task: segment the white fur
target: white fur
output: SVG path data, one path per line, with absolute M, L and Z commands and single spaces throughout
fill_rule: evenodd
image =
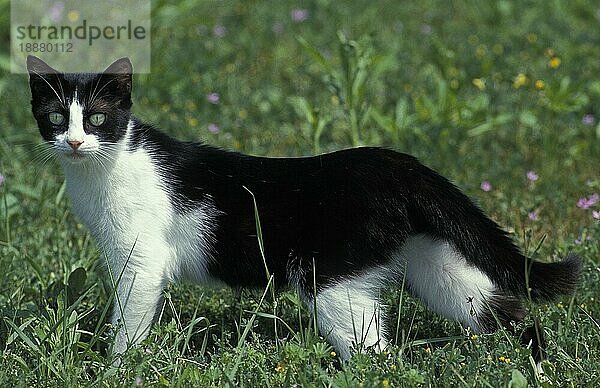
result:
M 320 291 L 316 297 L 317 318 L 320 330 L 334 346 L 342 359 L 349 359 L 352 346 L 366 347 L 376 345 L 381 349 L 385 347 L 386 330 L 378 296 L 378 291 L 389 285 L 401 286 L 404 275 L 406 285 L 413 294 L 418 297 L 431 309 L 449 318 L 459 321 L 476 331 L 480 331 L 478 317 L 489 310 L 489 300 L 493 295 L 496 288 L 490 279 L 476 267 L 468 264 L 465 258 L 446 241 L 436 240 L 424 235 L 416 235 L 408 238 L 403 246 L 394 256 L 389 263 L 368 270 L 362 273 L 338 282 Z M 314 303 L 309 296 L 302 295 L 312 312 Z
M 418 235 L 408 238 L 404 246 L 398 254 L 399 263 L 406 265 L 406 283 L 411 291 L 428 305 L 433 310 L 447 317 L 458 321 L 477 331 L 481 329 L 478 322 L 477 317 L 489 310 L 489 300 L 493 295 L 496 288 L 492 281 L 482 272 L 477 268 L 468 264 L 465 258 L 453 248 L 449 241 L 435 240 L 424 235 Z
M 100 145 L 98 138 L 92 134 L 86 134 L 84 130 L 84 123 L 83 108 L 77 98 L 77 93 L 74 98 L 69 107 L 69 122 L 67 131 L 56 136 L 54 144 L 55 149 L 73 162 L 80 163 L 84 161 L 84 157 L 98 152 Z M 68 143 L 70 141 L 78 141 L 82 143 L 75 153 Z
M 100 167 L 91 157 L 83 157 L 75 164 L 67 154 L 62 159 L 68 190 L 76 214 L 86 225 L 106 255 L 109 268 L 116 283 L 117 299 L 113 315 L 113 324 L 117 327 L 122 326 L 117 332 L 114 350 L 118 353 L 125 352 L 128 343 L 136 343 L 146 337 L 160 303 L 163 289 L 168 283 L 181 275 L 199 279 L 206 279 L 207 249 L 211 242 L 211 224 L 214 213 L 210 204 L 204 204 L 194 211 L 181 214 L 176 213 L 169 199 L 167 189 L 148 151 L 142 148 L 135 151 L 127 150 L 127 137 L 107 152 Z M 131 123 L 127 131 L 131 131 Z
M 344 280 L 318 293 L 316 299 L 317 319 L 320 332 L 327 338 L 336 349 L 342 359 L 350 359 L 350 351 L 353 346 L 360 349 L 377 345 L 381 351 L 385 346 L 385 330 L 383 326 L 384 319 L 377 293 L 381 283 L 380 273 L 376 270 L 364 275 Z M 314 307 L 309 303 L 312 311 Z

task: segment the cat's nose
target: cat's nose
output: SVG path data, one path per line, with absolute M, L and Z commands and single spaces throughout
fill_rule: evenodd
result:
M 67 141 L 67 142 L 74 151 L 75 151 L 80 147 L 83 142 L 84 141 L 80 141 L 74 140 L 72 141 Z

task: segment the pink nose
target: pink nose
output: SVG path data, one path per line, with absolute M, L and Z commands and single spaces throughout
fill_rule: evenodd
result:
M 74 151 L 75 151 L 80 147 L 83 142 L 84 141 L 67 141 L 67 142 Z

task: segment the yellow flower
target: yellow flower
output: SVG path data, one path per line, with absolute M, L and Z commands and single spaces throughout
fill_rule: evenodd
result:
M 390 365 L 390 369 L 393 371 L 397 370 L 396 369 L 396 365 L 395 364 L 391 364 L 393 365 Z
M 579 363 L 583 360 L 582 359 L 578 357 L 577 359 L 576 357 L 576 362 Z
M 554 69 L 558 68 L 561 64 L 561 60 L 559 57 L 555 56 L 551 58 L 549 62 L 549 66 Z
M 500 356 L 499 359 L 499 361 L 503 361 L 504 362 L 505 361 L 505 357 L 504 356 Z
M 533 44 L 534 43 L 536 42 L 538 38 L 536 34 L 534 33 L 529 33 L 527 36 L 527 38 L 528 42 Z
M 382 382 L 382 386 L 385 387 L 389 387 L 389 381 L 388 379 L 384 379 Z
M 243 109 L 241 109 L 238 114 L 239 118 L 243 120 L 247 118 L 248 117 L 248 113 L 247 110 Z
M 535 81 L 534 85 L 537 90 L 543 90 L 545 87 L 545 82 L 543 80 L 539 79 Z
M 188 118 L 188 125 L 192 127 L 194 127 L 198 125 L 198 120 L 194 117 L 190 117 L 192 118 Z
M 485 80 L 481 78 L 476 78 L 472 80 L 473 85 L 476 87 L 481 91 L 485 90 L 486 86 L 485 84 Z
M 499 359 L 499 361 L 504 362 L 507 364 L 511 363 L 510 362 L 510 358 L 505 358 L 504 356 L 500 356 Z
M 69 21 L 73 23 L 75 22 L 79 19 L 80 15 L 79 11 L 75 10 L 72 10 L 68 12 L 67 17 Z
M 431 353 L 431 350 L 428 346 L 425 350 L 426 353 Z
M 545 51 L 545 55 L 549 57 L 554 57 L 555 55 L 555 51 L 551 48 L 547 48 Z
M 528 82 L 528 79 L 526 75 L 522 73 L 520 73 L 514 78 L 513 83 L 513 88 L 518 89 L 523 86 Z
M 283 373 L 285 371 L 285 367 L 284 367 L 282 362 L 278 363 L 275 369 L 276 372 L 279 373 Z
M 471 340 L 477 340 L 478 338 L 479 337 L 475 334 L 474 334 L 471 336 Z
M 336 356 L 336 352 L 335 351 L 331 351 L 330 354 L 333 358 L 334 357 Z

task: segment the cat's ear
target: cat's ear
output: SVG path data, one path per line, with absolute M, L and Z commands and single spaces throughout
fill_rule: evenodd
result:
M 110 65 L 104 70 L 103 75 L 116 80 L 117 84 L 116 86 L 119 91 L 125 95 L 130 95 L 132 87 L 132 79 L 133 67 L 128 57 L 124 57 L 119 59 L 118 59 Z
M 51 67 L 42 60 L 32 55 L 27 55 L 27 68 L 29 75 L 30 87 L 34 95 L 41 93 L 47 88 L 53 89 L 52 84 L 59 72 Z
M 30 77 L 34 75 L 43 76 L 47 74 L 55 74 L 60 73 L 51 67 L 41 59 L 32 55 L 27 55 L 27 69 L 30 75 Z

